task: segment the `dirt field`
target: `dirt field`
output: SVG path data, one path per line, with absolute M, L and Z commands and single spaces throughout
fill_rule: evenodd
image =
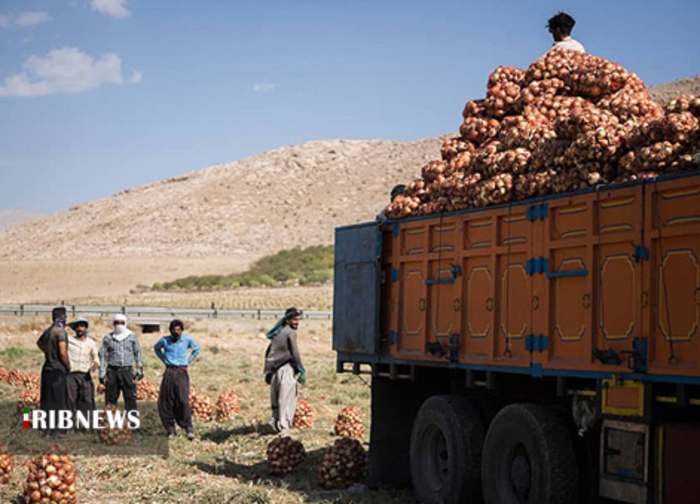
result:
M 362 410 L 365 420 L 365 447 L 369 437 L 369 409 L 370 391 L 363 379 L 352 375 L 336 375 L 330 337 L 330 323 L 325 321 L 303 321 L 299 331 L 301 352 L 308 370 L 308 382 L 299 392 L 300 398 L 308 401 L 316 411 L 314 430 L 294 432 L 294 437 L 302 441 L 307 452 L 306 464 L 300 473 L 282 478 L 270 476 L 265 460 L 266 444 L 275 437 L 266 433 L 265 425 L 269 417 L 269 389 L 262 377 L 262 357 L 267 344 L 264 334 L 271 322 L 232 320 L 187 321 L 188 332 L 204 346 L 201 356 L 192 366 L 190 372 L 192 384 L 215 400 L 220 392 L 232 390 L 242 397 L 241 411 L 235 420 L 225 424 L 195 422 L 196 441 L 188 442 L 182 434 L 170 444 L 170 456 L 143 456 L 132 458 L 113 456 L 74 456 L 78 477 L 79 501 L 85 503 L 190 503 L 279 503 L 304 502 L 327 503 L 401 503 L 413 501 L 408 491 L 373 491 L 359 484 L 347 492 L 320 490 L 317 485 L 317 471 L 325 449 L 337 438 L 332 433 L 335 416 L 345 405 L 356 405 Z M 45 319 L 10 317 L 0 319 L 0 366 L 39 372 L 42 358 L 33 345 L 38 333 L 49 321 Z M 142 334 L 146 379 L 158 383 L 163 369 L 151 348 L 159 336 Z M 11 485 L 0 486 L 0 502 L 16 502 L 27 469 L 16 467 Z M 0 402 L 16 401 L 22 389 L 0 383 Z M 94 319 L 90 334 L 100 337 L 109 329 Z M 21 466 L 21 457 L 15 464 Z

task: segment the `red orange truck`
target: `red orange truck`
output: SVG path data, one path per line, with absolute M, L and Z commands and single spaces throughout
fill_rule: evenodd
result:
M 372 485 L 412 484 L 420 503 L 549 504 L 593 503 L 608 499 L 633 504 L 695 504 L 700 502 L 700 307 L 700 174 L 694 172 L 474 210 L 336 228 L 333 343 L 339 372 L 371 373 L 372 387 L 369 481 Z

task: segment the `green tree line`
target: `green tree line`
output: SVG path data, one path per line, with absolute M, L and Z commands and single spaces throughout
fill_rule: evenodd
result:
M 266 256 L 256 261 L 248 271 L 226 275 L 187 276 L 173 281 L 153 284 L 152 289 L 158 291 L 176 290 L 195 291 L 201 291 L 234 289 L 240 287 L 253 287 L 266 286 L 273 287 L 296 284 L 301 285 L 321 284 L 331 281 L 333 277 L 334 253 L 334 245 L 314 246 L 304 249 L 298 247 L 281 251 L 275 254 Z

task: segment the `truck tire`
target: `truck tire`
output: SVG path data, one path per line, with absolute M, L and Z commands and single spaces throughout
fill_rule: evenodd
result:
M 485 504 L 571 504 L 577 502 L 578 470 L 572 432 L 561 417 L 554 411 L 542 405 L 530 404 L 512 404 L 502 409 L 493 420 L 485 437 L 482 477 Z
M 451 395 L 431 397 L 423 403 L 416 417 L 412 431 L 410 449 L 410 464 L 413 487 L 418 502 L 429 504 L 450 504 L 454 503 L 477 504 L 483 502 L 481 486 L 481 460 L 485 428 L 481 418 L 472 404 L 462 397 Z

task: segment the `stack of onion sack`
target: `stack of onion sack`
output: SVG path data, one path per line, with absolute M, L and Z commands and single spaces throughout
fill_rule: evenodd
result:
M 284 475 L 297 472 L 302 466 L 306 457 L 306 453 L 302 443 L 289 437 L 282 437 L 272 440 L 267 447 L 267 462 L 270 472 L 274 475 Z
M 125 412 L 119 411 L 116 406 L 112 404 L 108 404 L 105 408 L 104 417 L 99 425 L 104 428 L 98 429 L 99 437 L 103 443 L 110 446 L 120 446 L 128 444 L 132 438 L 132 431 L 129 427 Z M 108 411 L 114 412 L 118 412 L 120 417 L 124 418 L 124 424 L 111 426 L 108 417 Z
M 563 49 L 553 49 L 526 70 L 499 66 L 488 79 L 486 98 L 468 102 L 464 108 L 460 136 L 446 139 L 441 150 L 441 159 L 429 162 L 422 169 L 421 178 L 409 183 L 404 194 L 396 198 L 386 209 L 388 218 L 401 218 L 505 203 L 556 193 L 580 190 L 604 184 L 675 172 L 698 166 L 698 157 L 693 157 L 700 149 L 700 96 L 678 97 L 663 107 L 652 100 L 642 80 L 618 64 L 596 56 Z
M 12 456 L 7 447 L 0 440 L 0 484 L 6 484 L 10 482 L 11 474 L 14 467 L 14 464 Z
M 314 411 L 307 401 L 301 399 L 297 404 L 293 421 L 293 427 L 299 429 L 312 429 L 314 424 Z
M 77 502 L 76 487 L 76 476 L 73 464 L 69 455 L 52 450 L 51 452 L 34 458 L 25 463 L 29 470 L 28 476 L 24 486 L 24 503 L 38 502 L 56 504 L 72 504 Z
M 17 405 L 18 413 L 23 414 L 25 406 L 29 408 L 30 413 L 38 409 L 40 405 L 40 394 L 38 390 L 34 389 L 28 389 L 23 391 L 20 395 Z
M 362 422 L 362 416 L 358 408 L 353 406 L 348 406 L 341 410 L 336 419 L 334 429 L 336 434 L 345 437 L 360 439 L 364 437 L 364 426 Z
M 39 389 L 40 385 L 40 380 L 38 374 L 34 372 L 30 372 L 23 375 L 23 384 L 24 388 L 29 389 Z
M 8 383 L 9 374 L 9 370 L 5 369 L 7 368 L 0 367 L 0 383 Z
M 159 394 L 159 387 L 155 384 L 144 379 L 137 382 L 136 389 L 136 397 L 138 401 L 157 401 Z
M 363 481 L 366 475 L 367 463 L 367 456 L 365 451 L 361 444 L 358 440 L 347 438 L 342 438 L 335 441 L 334 445 L 327 450 L 322 460 L 318 473 L 319 485 L 324 488 L 333 489 L 346 488 L 354 483 Z
M 234 392 L 225 392 L 220 394 L 216 403 L 216 422 L 225 422 L 233 419 L 237 415 L 240 410 L 240 397 Z
M 213 402 L 207 395 L 201 392 L 196 392 L 192 387 L 190 390 L 189 398 L 192 411 L 192 415 L 194 419 L 207 422 L 212 420 L 213 408 Z

